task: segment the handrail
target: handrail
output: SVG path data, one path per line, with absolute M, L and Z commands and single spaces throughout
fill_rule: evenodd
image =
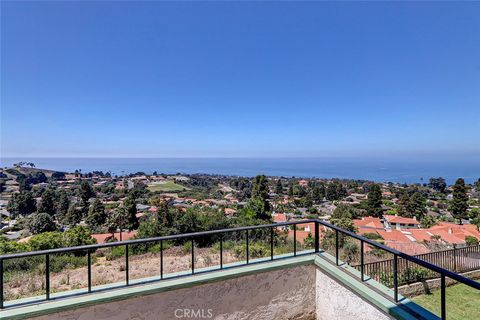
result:
M 242 231 L 259 229 L 264 228 L 268 228 L 298 224 L 316 222 L 316 219 L 308 219 L 306 220 L 277 223 L 252 226 L 239 227 L 235 228 L 221 229 L 189 233 L 165 236 L 131 240 L 113 242 L 107 243 L 78 246 L 44 250 L 17 253 L 2 255 L 0 255 L 0 260 L 6 260 L 10 259 L 49 254 L 55 254 L 67 252 L 94 250 L 102 248 L 139 244 L 180 239 L 189 238 L 222 233 L 228 233 Z
M 179 239 L 189 239 L 193 242 L 191 247 L 192 261 L 191 269 L 193 274 L 195 273 L 194 250 L 194 238 L 210 235 L 230 233 L 235 232 L 246 231 L 246 261 L 249 265 L 249 231 L 259 229 L 270 228 L 270 260 L 274 260 L 273 249 L 273 230 L 278 227 L 295 225 L 310 223 L 315 223 L 315 253 L 319 253 L 319 240 L 320 236 L 319 225 L 335 230 L 336 258 L 336 262 L 339 266 L 339 233 L 340 233 L 361 241 L 361 280 L 365 282 L 364 275 L 364 245 L 365 243 L 383 250 L 392 254 L 394 258 L 393 270 L 394 282 L 394 301 L 398 304 L 398 257 L 405 259 L 440 274 L 441 278 L 441 293 L 442 319 L 446 319 L 446 308 L 445 297 L 446 277 L 450 278 L 480 291 L 480 283 L 428 262 L 386 246 L 375 241 L 341 228 L 319 219 L 307 219 L 303 220 L 241 227 L 206 231 L 149 238 L 80 246 L 46 250 L 0 255 L 0 309 L 3 308 L 3 269 L 4 261 L 17 258 L 21 258 L 44 255 L 46 259 L 46 294 L 47 300 L 50 299 L 49 272 L 49 255 L 70 252 L 86 251 L 88 258 L 88 292 L 92 292 L 91 275 L 91 253 L 96 249 L 112 247 L 125 246 L 126 270 L 126 285 L 129 286 L 128 247 L 129 245 L 159 242 L 160 247 L 161 270 L 160 279 L 163 279 L 163 241 Z M 222 252 L 223 237 L 220 237 L 220 269 L 223 269 L 223 250 Z M 297 256 L 296 235 L 296 226 L 294 232 L 294 256 Z
M 417 258 L 415 257 L 386 246 L 377 242 L 354 233 L 340 228 L 336 226 L 321 220 L 317 220 L 318 223 L 340 232 L 371 245 L 384 250 L 397 256 L 413 262 L 426 268 L 434 271 L 440 274 L 448 277 L 477 289 L 480 290 L 480 283 L 473 280 L 460 275 L 451 271 Z

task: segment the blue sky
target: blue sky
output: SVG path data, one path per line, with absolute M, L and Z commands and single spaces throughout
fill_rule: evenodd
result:
M 427 2 L 299 3 L 211 2 L 197 3 L 125 2 L 3 2 L 1 17 L 1 156 L 193 157 L 244 157 L 417 156 L 480 155 L 480 3 Z

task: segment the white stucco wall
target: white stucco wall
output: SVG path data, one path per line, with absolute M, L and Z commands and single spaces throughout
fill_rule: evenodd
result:
M 311 265 L 299 265 L 274 271 L 270 271 L 179 289 L 135 297 L 51 314 L 33 319 L 42 320 L 127 320 L 133 319 L 146 320 L 181 319 L 248 319 L 261 320 L 265 319 L 332 320 L 387 320 L 392 318 L 358 296 L 338 282 L 325 274 L 319 266 Z
M 324 272 L 317 268 L 316 269 L 316 288 L 315 292 L 316 296 L 316 320 L 332 320 L 336 319 L 347 320 L 382 320 L 393 319 L 393 318 L 380 311 L 375 307 L 364 300 L 354 293 L 326 275 Z
M 67 319 L 90 320 L 123 320 L 132 319 L 151 320 L 174 319 L 277 319 L 315 319 L 315 268 L 312 264 L 252 275 L 181 289 L 133 298 L 121 301 L 102 304 L 35 318 L 39 320 Z

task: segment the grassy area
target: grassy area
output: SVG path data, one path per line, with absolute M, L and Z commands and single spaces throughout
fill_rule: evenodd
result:
M 446 296 L 447 310 L 447 319 L 458 320 L 480 319 L 480 293 L 479 291 L 462 284 L 447 287 Z M 434 313 L 440 315 L 441 311 L 440 298 L 440 290 L 436 290 L 431 294 L 414 297 L 412 300 L 416 303 Z
M 189 189 L 181 185 L 177 184 L 174 181 L 168 180 L 163 183 L 159 184 L 152 184 L 148 185 L 148 189 L 152 192 L 171 192 L 187 190 Z

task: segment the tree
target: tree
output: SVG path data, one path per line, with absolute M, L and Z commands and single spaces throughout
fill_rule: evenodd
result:
M 465 239 L 467 246 L 475 246 L 479 245 L 479 241 L 476 237 L 469 235 L 468 234 L 465 238 Z
M 63 246 L 67 247 L 80 246 L 87 245 L 96 244 L 96 239 L 91 236 L 91 232 L 86 228 L 82 226 L 77 226 L 71 229 L 70 229 L 64 233 L 63 238 Z
M 130 195 L 124 200 L 123 204 L 124 212 L 123 212 L 125 219 L 125 223 L 123 227 L 128 229 L 130 231 L 138 228 L 139 224 L 138 217 L 137 219 L 136 213 L 137 215 L 137 210 L 136 206 L 135 199 L 132 195 Z
M 326 188 L 326 196 L 325 194 L 326 199 L 330 201 L 339 200 L 346 196 L 347 192 L 344 186 L 340 182 L 335 180 L 335 181 L 329 183 Z
M 422 228 L 429 228 L 433 226 L 437 223 L 437 219 L 434 218 L 434 217 L 426 215 L 421 221 L 421 223 L 420 223 Z
M 167 202 L 165 201 L 161 201 L 157 207 L 156 218 L 157 221 L 161 223 L 163 227 L 169 228 L 173 227 L 174 221 L 174 214 L 170 208 L 169 207 Z
M 1 179 L 0 177 L 0 193 L 3 193 L 6 189 L 5 184 L 6 186 L 4 179 Z
M 78 224 L 81 220 L 83 215 L 82 209 L 81 211 L 74 202 L 69 207 L 66 215 L 63 220 L 63 224 L 64 223 L 70 226 L 74 226 Z
M 89 227 L 92 230 L 99 230 L 101 227 L 106 221 L 107 217 L 105 211 L 105 207 L 101 201 L 102 200 L 96 199 L 95 200 L 93 204 L 90 208 L 88 212 L 88 214 L 85 220 L 85 222 Z
M 56 218 L 61 221 L 64 219 L 67 214 L 70 204 L 70 200 L 69 196 L 66 192 L 62 190 L 59 194 L 58 201 L 57 199 L 56 206 Z
M 20 215 L 23 216 L 27 216 L 31 214 L 37 210 L 36 206 L 36 202 L 31 192 L 29 191 L 24 191 L 19 194 L 15 194 L 9 202 L 7 208 L 7 209 L 12 215 L 12 217 L 16 217 Z
M 271 208 L 268 200 L 269 198 L 269 194 L 268 181 L 264 175 L 259 175 L 255 177 L 252 189 L 252 193 L 251 198 L 247 206 L 255 212 L 258 219 L 266 220 L 271 218 L 270 212 Z
M 91 184 L 86 181 L 82 181 L 79 191 L 81 200 L 86 207 L 87 204 L 89 199 L 93 197 L 95 197 L 95 193 L 91 185 Z
M 444 193 L 445 190 L 447 185 L 444 178 L 440 177 L 436 178 L 432 177 L 429 180 L 429 186 L 433 189 L 439 192 Z
M 51 215 L 47 214 L 49 213 L 39 212 L 41 213 L 35 213 L 30 216 L 29 225 L 30 232 L 33 234 L 37 234 L 50 231 L 54 231 L 56 230 L 56 226 Z
M 317 183 L 312 189 L 311 194 L 312 192 L 312 199 L 315 203 L 319 203 L 322 202 L 325 197 L 325 185 L 322 183 Z
M 57 172 L 52 173 L 51 178 L 55 180 L 61 180 L 65 179 L 65 174 L 64 172 L 60 172 L 56 171 Z
M 382 204 L 382 194 L 380 186 L 377 184 L 372 184 L 370 188 L 368 193 L 367 204 L 368 213 L 373 216 L 376 217 L 382 217 L 383 213 Z
M 427 211 L 426 206 L 426 198 L 418 191 L 414 191 L 410 195 L 409 192 L 404 192 L 400 195 L 399 202 L 399 208 L 398 212 L 400 216 L 412 218 L 412 217 L 416 217 L 420 221 L 422 220 Z
M 55 249 L 63 247 L 63 233 L 56 231 L 50 231 L 34 235 L 28 240 L 28 244 L 32 251 L 44 250 Z
M 53 216 L 56 212 L 55 205 L 55 196 L 54 191 L 50 189 L 46 189 L 42 195 L 41 200 L 39 203 L 38 208 L 38 212 L 44 212 L 49 214 Z
M 462 219 L 467 219 L 467 211 L 469 206 L 468 203 L 468 187 L 466 186 L 463 178 L 458 178 L 453 188 L 453 199 L 451 205 L 451 211 L 454 218 L 458 219 L 460 224 L 462 224 Z
M 281 179 L 278 179 L 276 184 L 275 193 L 278 195 L 283 195 L 283 185 Z

